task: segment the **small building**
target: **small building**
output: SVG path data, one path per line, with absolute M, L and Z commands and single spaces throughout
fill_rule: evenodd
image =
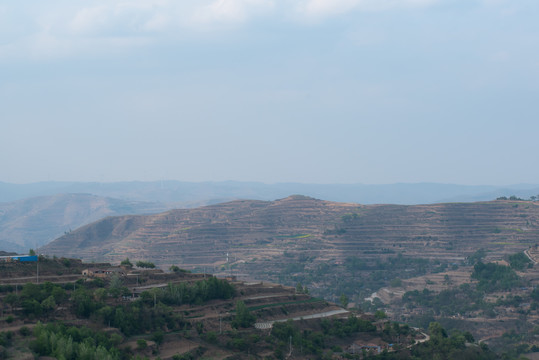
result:
M 36 255 L 32 255 L 34 256 L 27 255 L 29 256 L 21 256 L 15 257 L 14 256 L 13 261 L 26 262 L 37 262 L 38 260 L 38 256 Z
M 37 262 L 38 260 L 38 256 L 36 255 L 13 255 L 11 256 L 4 256 L 0 257 L 0 261 L 3 262 Z

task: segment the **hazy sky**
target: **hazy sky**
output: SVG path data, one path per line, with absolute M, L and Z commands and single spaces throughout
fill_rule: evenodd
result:
M 0 6 L 0 182 L 29 182 L 49 180 L 111 181 L 173 179 L 191 181 L 241 180 L 271 182 L 346 183 L 434 182 L 472 184 L 539 183 L 539 0 L 104 0 L 82 1 L 67 0 L 1 1 Z

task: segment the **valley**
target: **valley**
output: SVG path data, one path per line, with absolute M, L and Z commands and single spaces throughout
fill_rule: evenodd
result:
M 315 320 L 326 313 L 339 317 L 340 310 L 322 305 L 326 302 L 363 314 L 385 313 L 390 319 L 424 329 L 436 322 L 453 331 L 468 332 L 497 352 L 511 357 L 539 349 L 539 318 L 537 312 L 539 301 L 535 290 L 539 276 L 535 265 L 538 259 L 539 206 L 533 201 L 501 200 L 487 202 L 420 205 L 364 205 L 331 202 L 298 195 L 274 201 L 242 200 L 191 209 L 172 210 L 154 215 L 130 215 L 105 218 L 71 231 L 39 250 L 49 258 L 78 257 L 89 263 L 120 263 L 126 259 L 150 261 L 165 270 L 177 265 L 200 276 L 210 273 L 236 280 L 250 296 L 240 298 L 252 308 L 258 308 L 256 328 L 265 329 L 288 319 Z M 267 297 L 260 286 L 267 283 L 282 284 L 292 290 L 276 291 Z M 214 325 L 220 311 L 205 308 L 197 316 Z M 271 302 L 294 308 L 295 315 L 272 310 Z M 500 282 L 480 278 L 490 271 L 500 275 Z M 259 284 L 255 295 L 250 292 L 248 284 Z M 168 281 L 162 281 L 159 286 L 166 288 Z M 323 300 L 310 300 L 310 295 Z
M 44 254 L 60 256 L 78 256 L 87 261 L 106 261 L 118 263 L 126 257 L 149 259 L 164 268 L 177 263 L 186 269 L 233 275 L 246 280 L 266 280 L 295 286 L 298 282 L 309 287 L 316 295 L 335 300 L 343 293 L 357 303 L 381 287 L 396 279 L 406 279 L 433 273 L 439 273 L 455 268 L 469 266 L 468 258 L 481 248 L 485 251 L 485 261 L 500 260 L 509 255 L 526 250 L 536 243 L 539 236 L 539 206 L 533 202 L 498 201 L 475 203 L 456 203 L 408 206 L 392 205 L 363 205 L 329 202 L 301 196 L 293 196 L 276 201 L 237 201 L 193 209 L 175 210 L 155 215 L 110 217 L 83 227 L 63 236 L 41 249 Z

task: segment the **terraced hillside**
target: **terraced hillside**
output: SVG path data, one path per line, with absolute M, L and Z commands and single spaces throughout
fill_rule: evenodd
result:
M 497 258 L 501 255 L 524 250 L 538 241 L 539 208 L 535 203 L 494 201 L 492 202 L 435 204 L 431 205 L 405 206 L 377 205 L 364 207 L 342 218 L 338 226 L 342 234 L 326 240 L 342 252 L 344 256 L 351 253 L 380 254 L 397 251 L 406 254 L 419 254 L 424 257 L 454 260 L 460 260 L 480 248 L 489 249 L 491 257 Z
M 327 227 L 347 212 L 355 209 L 358 205 L 334 203 L 296 196 L 273 202 L 257 201 L 237 201 L 195 209 L 175 210 L 152 216 L 132 216 L 110 217 L 79 229 L 56 240 L 41 250 L 49 255 L 76 254 L 86 260 L 101 259 L 118 262 L 126 257 L 150 259 L 160 265 L 181 264 L 187 267 L 204 265 L 208 266 L 226 262 L 226 252 L 236 259 L 249 260 L 253 257 L 266 258 L 281 254 L 293 244 L 296 248 L 303 244 L 303 249 L 315 250 L 313 244 L 322 245 L 323 234 Z
M 500 259 L 509 254 L 522 251 L 537 243 L 539 238 L 539 207 L 536 203 L 523 201 L 502 201 L 405 206 L 389 205 L 364 205 L 328 202 L 300 196 L 292 196 L 287 198 L 270 202 L 262 201 L 237 201 L 194 209 L 168 211 L 159 215 L 110 217 L 78 229 L 56 240 L 41 250 L 45 254 L 61 256 L 78 256 L 87 261 L 105 261 L 117 263 L 126 258 L 150 260 L 165 268 L 173 264 L 186 268 L 234 274 L 241 278 L 273 281 L 294 286 L 299 282 L 310 287 L 314 293 L 336 301 L 341 292 L 362 299 L 371 291 L 387 284 L 395 277 L 404 279 L 442 270 L 446 266 L 466 266 L 466 258 L 480 249 L 486 249 L 486 259 Z

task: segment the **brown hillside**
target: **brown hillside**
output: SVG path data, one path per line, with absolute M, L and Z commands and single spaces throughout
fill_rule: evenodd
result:
M 530 292 L 537 284 L 536 260 L 539 235 L 539 205 L 525 201 L 500 201 L 469 203 L 454 203 L 410 206 L 341 204 L 297 196 L 271 202 L 255 201 L 238 201 L 190 210 L 174 210 L 159 215 L 111 217 L 79 229 L 56 240 L 42 251 L 62 257 L 76 255 L 88 260 L 118 262 L 128 257 L 132 260 L 151 260 L 165 268 L 172 264 L 186 268 L 235 275 L 241 279 L 259 279 L 294 286 L 301 292 L 306 292 L 332 301 L 359 307 L 367 312 L 374 312 L 382 301 L 388 304 L 388 315 L 395 320 L 415 320 L 419 326 L 429 326 L 420 322 L 430 310 L 419 307 L 404 307 L 401 298 L 405 291 L 427 288 L 436 291 L 459 286 L 470 281 L 474 262 L 466 258 L 473 254 L 472 260 L 485 255 L 484 261 L 510 260 L 508 255 L 526 250 L 532 260 L 519 275 L 523 281 L 506 292 L 486 295 L 484 301 L 498 301 L 502 295 L 511 300 L 512 293 L 520 296 L 521 304 L 508 306 L 502 304 L 486 316 L 483 310 L 460 310 L 443 320 L 463 330 L 470 330 L 479 339 L 486 339 L 488 334 L 500 335 L 511 330 L 530 329 L 537 325 L 537 315 L 531 309 L 526 321 L 519 318 L 526 306 L 530 306 Z M 278 318 L 277 314 L 264 307 L 263 314 L 270 320 Z M 228 252 L 230 263 L 225 263 Z
M 371 257 L 392 253 L 450 260 L 464 258 L 481 247 L 489 250 L 489 257 L 499 257 L 505 254 L 523 250 L 536 243 L 539 235 L 539 208 L 535 203 L 502 201 L 408 206 L 386 205 L 361 205 L 330 202 L 299 196 L 294 196 L 272 202 L 258 201 L 237 201 L 194 209 L 174 210 L 156 215 L 110 217 L 83 227 L 54 241 L 42 249 L 43 253 L 60 256 L 76 256 L 88 260 L 119 262 L 126 257 L 151 260 L 162 265 L 176 264 L 189 267 L 218 265 L 226 262 L 226 252 L 230 254 L 232 260 L 250 262 L 279 257 L 286 251 L 290 253 L 308 253 L 314 260 L 343 259 L 349 256 L 367 255 Z
M 87 260 L 104 259 L 115 262 L 120 261 L 126 257 L 150 259 L 160 264 L 209 265 L 224 262 L 228 251 L 235 258 L 263 257 L 281 254 L 287 247 L 290 239 L 307 235 L 308 237 L 295 240 L 296 245 L 303 242 L 308 249 L 310 243 L 321 241 L 325 229 L 339 219 L 341 215 L 358 207 L 357 205 L 335 203 L 298 196 L 295 196 L 273 202 L 257 201 L 237 201 L 194 209 L 175 210 L 156 215 L 110 217 L 83 227 L 54 241 L 42 249 L 43 253 L 60 256 L 75 255 Z
M 353 216 L 348 216 L 338 225 L 347 231 L 339 236 L 334 236 L 325 240 L 345 254 L 354 253 L 384 254 L 389 250 L 409 254 L 416 254 L 422 257 L 460 260 L 482 247 L 490 251 L 489 257 L 498 258 L 506 254 L 522 251 L 538 241 L 539 221 L 539 207 L 533 202 L 518 202 L 492 201 L 494 202 L 460 203 L 408 206 L 381 205 L 365 206 Z

